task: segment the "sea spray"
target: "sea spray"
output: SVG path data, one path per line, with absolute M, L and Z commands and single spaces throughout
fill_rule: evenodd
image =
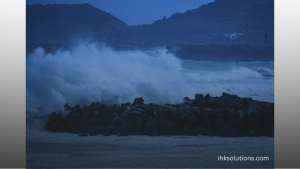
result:
M 251 97 L 258 100 L 274 102 L 274 78 L 265 78 L 258 71 L 262 69 L 270 70 L 270 74 L 274 72 L 274 63 L 254 62 L 237 63 L 231 62 L 211 62 L 201 61 L 181 60 L 172 54 L 168 53 L 164 48 L 159 48 L 152 51 L 142 51 L 138 50 L 126 51 L 114 51 L 113 49 L 102 44 L 92 43 L 79 43 L 70 50 L 59 49 L 53 53 L 45 53 L 42 47 L 37 48 L 26 58 L 26 107 L 28 114 L 33 114 L 48 115 L 54 111 L 60 111 L 64 114 L 63 106 L 66 102 L 71 106 L 78 104 L 82 106 L 88 105 L 92 102 L 100 102 L 109 105 L 131 102 L 137 97 L 143 97 L 146 103 L 154 103 L 159 104 L 172 103 L 174 104 L 182 102 L 184 97 L 188 97 L 193 98 L 197 92 L 204 94 L 209 93 L 213 96 L 219 96 L 224 92 L 232 94 L 236 94 L 241 97 Z
M 114 51 L 109 47 L 99 44 L 80 44 L 72 49 L 71 51 L 59 50 L 54 53 L 45 53 L 42 48 L 38 48 L 28 56 L 26 63 L 26 99 L 28 111 L 35 111 L 44 112 L 48 114 L 53 111 L 62 110 L 64 104 L 74 105 L 77 104 L 84 105 L 94 101 L 109 104 L 119 104 L 125 102 L 131 102 L 136 97 L 143 97 L 147 103 L 151 102 L 159 104 L 181 102 L 184 95 L 183 86 L 184 81 L 181 76 L 181 65 L 180 60 L 171 54 L 167 53 L 165 49 L 159 49 L 155 55 L 150 55 L 144 52 L 138 50 L 134 51 Z

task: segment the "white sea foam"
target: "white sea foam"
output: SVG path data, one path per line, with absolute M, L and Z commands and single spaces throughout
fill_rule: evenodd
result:
M 273 71 L 273 63 L 241 63 L 209 62 L 191 61 L 181 60 L 169 53 L 164 49 L 158 49 L 150 53 L 137 50 L 131 51 L 115 51 L 105 45 L 92 43 L 82 43 L 69 51 L 63 50 L 59 50 L 52 54 L 46 53 L 42 48 L 38 48 L 26 58 L 26 99 L 27 111 L 33 113 L 48 114 L 54 111 L 62 111 L 64 103 L 67 103 L 72 106 L 76 104 L 87 105 L 94 101 L 101 102 L 107 104 L 119 104 L 125 102 L 131 102 L 137 97 L 143 97 L 146 104 L 151 102 L 156 104 L 175 103 L 180 103 L 185 96 L 193 98 L 196 93 L 200 93 L 204 94 L 209 93 L 213 96 L 217 96 L 222 94 L 222 92 L 226 92 L 244 97 L 252 97 L 259 100 L 273 101 L 274 83 L 274 79 L 264 79 L 262 75 L 256 71 L 263 69 Z

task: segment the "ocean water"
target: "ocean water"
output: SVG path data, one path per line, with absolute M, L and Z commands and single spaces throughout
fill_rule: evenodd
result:
M 26 148 L 26 164 L 27 168 L 224 168 L 274 168 L 274 137 L 241 137 L 227 138 L 221 137 L 197 136 L 126 136 L 122 137 L 114 136 L 104 136 L 100 135 L 85 137 L 80 137 L 76 134 L 64 133 L 55 133 L 35 130 L 34 132 L 27 131 Z M 267 157 L 270 159 L 263 161 L 219 161 L 217 156 L 222 156 L 231 157 L 235 156 L 252 157 Z
M 96 101 L 110 105 L 131 102 L 137 97 L 143 97 L 146 103 L 164 104 L 169 103 L 181 103 L 186 96 L 193 99 L 196 93 L 203 94 L 209 93 L 213 96 L 221 96 L 225 92 L 243 97 L 251 97 L 256 100 L 274 102 L 274 62 L 256 62 L 214 62 L 183 60 L 179 59 L 161 47 L 151 51 L 116 51 L 102 44 L 91 44 L 82 43 L 67 51 L 62 49 L 52 53 L 45 53 L 43 48 L 38 48 L 33 52 L 28 54 L 26 60 L 26 144 L 26 158 L 27 168 L 60 168 L 64 167 L 83 168 L 121 168 L 193 168 L 212 167 L 241 168 L 254 167 L 265 168 L 274 167 L 274 138 L 268 137 L 249 137 L 227 138 L 203 136 L 172 136 L 168 137 L 134 136 L 121 137 L 115 136 L 105 137 L 101 135 L 89 137 L 79 137 L 75 134 L 50 132 L 43 130 L 48 115 L 54 111 L 64 113 L 63 106 L 66 102 L 72 106 L 77 104 L 88 105 Z M 217 162 L 218 155 L 268 156 L 271 160 L 262 162 Z
M 221 96 L 223 91 L 231 94 L 235 94 L 241 97 L 251 97 L 256 100 L 274 102 L 274 68 L 274 62 L 242 62 L 238 63 L 232 62 L 215 62 L 184 60 L 178 58 L 172 54 L 167 52 L 164 48 L 160 48 L 150 51 L 141 51 L 137 50 L 129 51 L 116 51 L 102 44 L 90 43 L 82 43 L 67 51 L 62 49 L 58 50 L 53 53 L 45 53 L 43 48 L 38 48 L 26 56 L 26 110 L 28 116 L 41 116 L 46 115 L 55 111 L 64 113 L 63 106 L 66 103 L 72 106 L 78 104 L 82 106 L 91 104 L 91 102 L 101 102 L 109 105 L 127 102 L 131 102 L 137 97 L 143 97 L 146 103 L 150 103 L 163 104 L 170 103 L 174 104 L 182 102 L 184 97 L 194 98 L 195 94 L 205 94 L 210 93 L 211 96 Z
M 235 94 L 241 97 L 251 97 L 255 100 L 263 101 L 274 102 L 274 62 L 213 62 L 203 61 L 185 60 L 181 60 L 182 64 L 182 70 L 184 77 L 186 81 L 186 91 L 190 94 L 189 97 L 193 98 L 192 92 L 196 92 L 205 94 L 209 92 L 211 96 L 221 96 L 222 92 L 225 92 L 231 94 Z

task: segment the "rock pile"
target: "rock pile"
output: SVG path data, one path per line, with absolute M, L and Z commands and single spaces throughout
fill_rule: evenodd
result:
M 104 136 L 115 135 L 123 136 L 130 135 L 147 135 L 151 136 L 160 135 L 211 135 L 228 137 L 249 136 L 274 136 L 274 103 L 263 102 L 254 100 L 251 98 L 241 98 L 235 95 L 223 93 L 221 97 L 211 97 L 208 93 L 205 97 L 201 94 L 196 94 L 194 99 L 184 98 L 184 103 L 173 105 L 174 104 L 157 105 L 152 103 L 148 104 L 144 104 L 144 98 L 136 98 L 132 104 L 128 102 L 120 105 L 107 106 L 98 102 L 94 102 L 88 106 L 81 107 L 78 105 L 71 107 L 67 104 L 64 105 L 65 110 L 70 112 L 67 116 L 63 116 L 59 113 L 53 112 L 49 117 L 44 129 L 55 132 L 64 132 L 88 135 L 94 135 L 103 134 Z

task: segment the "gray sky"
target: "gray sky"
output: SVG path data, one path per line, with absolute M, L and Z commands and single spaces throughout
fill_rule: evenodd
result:
M 181 13 L 193 9 L 197 8 L 204 4 L 215 1 L 213 0 L 26 0 L 26 4 L 33 4 L 37 3 L 44 4 L 73 4 L 88 3 L 115 16 L 129 25 L 133 25 L 150 24 L 159 19 L 162 19 L 165 15 L 168 19 L 172 14 L 179 12 Z

